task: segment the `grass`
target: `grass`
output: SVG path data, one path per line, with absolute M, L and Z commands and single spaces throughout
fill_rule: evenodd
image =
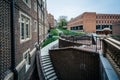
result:
M 52 42 L 58 39 L 58 37 L 57 37 L 59 34 L 57 30 L 55 29 L 51 29 L 50 33 L 48 34 L 52 36 L 50 37 L 48 37 L 42 44 L 42 48 L 46 46 Z
M 42 44 L 42 48 L 49 44 L 50 43 L 58 39 L 58 37 L 51 37 L 53 38 L 49 38 L 45 40 Z
M 57 30 L 56 29 L 52 29 L 49 34 L 51 34 L 53 36 L 58 36 L 59 34 Z
M 64 35 L 73 36 L 81 36 L 86 34 L 83 32 L 76 32 L 64 29 L 60 28 L 58 29 L 62 31 Z
M 48 38 L 42 43 L 42 48 L 54 41 L 58 39 L 59 34 L 57 30 L 55 29 L 51 29 L 50 33 L 48 34 L 52 36 Z M 80 36 L 81 34 L 81 36 L 86 34 L 82 32 L 75 32 L 68 30 L 60 28 L 58 29 L 62 31 L 64 35 L 73 36 Z

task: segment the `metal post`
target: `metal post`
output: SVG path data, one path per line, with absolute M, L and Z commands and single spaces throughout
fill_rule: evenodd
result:
M 44 30 L 43 34 L 44 40 L 45 38 L 45 6 L 43 6 L 43 30 L 44 28 L 43 32 Z M 43 5 L 44 5 L 44 4 L 43 3 Z
M 14 74 L 14 80 L 18 80 L 18 75 L 17 71 L 15 67 L 15 34 L 14 21 L 14 0 L 11 0 L 11 26 L 10 24 L 11 28 L 11 70 Z
M 101 38 L 99 38 L 100 42 L 100 51 L 101 49 Z
M 96 53 L 97 51 L 97 35 L 96 37 Z

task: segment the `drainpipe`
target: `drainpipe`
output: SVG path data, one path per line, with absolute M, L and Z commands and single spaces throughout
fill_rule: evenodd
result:
M 15 67 L 15 34 L 14 21 L 14 0 L 11 0 L 11 26 L 10 24 L 11 30 L 10 29 L 11 33 L 11 71 L 13 72 L 14 76 L 14 80 L 18 80 L 18 73 Z
M 37 38 L 38 36 L 38 41 L 37 50 L 40 50 L 40 46 L 39 39 L 39 6 L 38 8 L 39 4 L 38 0 L 36 0 L 37 2 L 37 35 L 38 33 Z

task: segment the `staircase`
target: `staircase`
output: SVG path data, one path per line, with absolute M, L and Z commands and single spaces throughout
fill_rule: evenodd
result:
M 44 73 L 45 79 L 48 80 L 58 80 L 58 79 L 55 72 L 54 68 L 50 59 L 50 56 L 48 55 L 44 55 L 46 56 L 41 56 L 41 66 Z

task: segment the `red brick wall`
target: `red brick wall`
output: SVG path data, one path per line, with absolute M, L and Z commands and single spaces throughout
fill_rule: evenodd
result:
M 84 31 L 88 33 L 95 32 L 96 32 L 96 25 L 112 25 L 112 23 L 117 22 L 119 22 L 120 20 L 120 14 L 97 14 L 94 12 L 87 12 L 83 13 L 83 14 L 78 16 L 75 18 L 74 18 L 68 22 L 67 28 L 69 31 L 71 27 L 73 27 L 83 25 Z
M 96 13 L 84 13 L 83 16 L 83 28 L 85 32 L 90 33 L 95 33 L 96 31 Z
M 48 20 L 50 28 L 54 28 L 54 16 L 53 15 L 49 13 L 48 16 Z
M 112 30 L 113 31 L 112 34 L 115 35 L 120 35 L 120 23 L 116 23 L 118 24 L 114 24 Z
M 16 57 L 15 55 L 16 59 L 16 67 L 23 59 L 23 53 L 30 48 L 30 51 L 34 49 L 32 48 L 36 47 L 34 45 L 37 41 L 37 32 L 34 32 L 34 20 L 37 20 L 37 14 L 34 10 L 33 7 L 34 9 L 34 1 L 36 0 L 31 0 L 31 8 L 28 7 L 23 1 L 24 0 L 16 0 L 15 3 L 17 6 L 15 6 L 15 37 L 16 43 L 15 41 L 16 47 Z M 31 23 L 30 21 L 31 25 L 31 32 L 32 38 L 29 40 L 25 42 L 21 43 L 20 42 L 20 24 L 19 20 L 20 18 L 20 12 L 19 14 L 20 11 L 26 14 L 31 17 Z
M 97 53 L 84 51 L 78 49 L 72 48 L 67 48 L 65 49 L 51 50 L 49 51 L 50 53 L 51 60 L 54 66 L 54 67 L 59 79 L 62 80 L 100 80 L 100 74 L 99 74 L 100 69 L 99 62 L 100 64 L 99 59 L 99 55 Z

